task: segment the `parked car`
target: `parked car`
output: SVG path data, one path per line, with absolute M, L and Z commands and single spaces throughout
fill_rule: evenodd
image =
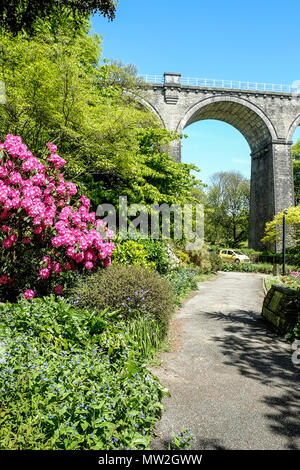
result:
M 238 264 L 242 262 L 250 262 L 250 261 L 249 257 L 245 255 L 241 252 L 237 250 L 231 249 L 223 249 L 219 251 L 219 255 L 224 261 Z

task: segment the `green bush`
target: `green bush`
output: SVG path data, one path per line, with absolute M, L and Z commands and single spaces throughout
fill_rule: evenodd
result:
M 287 247 L 286 252 L 286 262 L 290 265 L 296 267 L 294 268 L 299 268 L 300 266 L 300 248 L 299 246 L 297 247 Z M 277 262 L 278 264 L 282 264 L 282 252 L 266 251 L 259 253 L 259 261 L 262 262 L 267 262 L 272 263 Z
M 210 255 L 209 253 L 210 258 L 211 270 L 212 272 L 216 272 L 222 269 L 222 260 L 220 256 L 214 251 L 210 251 Z
M 251 272 L 259 272 L 268 274 L 272 274 L 273 272 L 273 264 L 267 263 L 253 263 L 249 262 L 237 263 L 230 263 L 223 261 L 222 262 L 222 270 L 225 271 Z M 287 271 L 291 271 L 296 269 L 295 267 L 288 265 L 286 265 L 286 267 Z
M 75 287 L 74 292 L 74 298 L 77 305 L 81 308 L 100 310 L 107 308 L 114 310 L 119 310 L 121 315 L 126 321 L 139 315 L 149 320 L 154 320 L 160 325 L 162 337 L 166 334 L 170 316 L 173 310 L 174 302 L 169 284 L 166 280 L 161 278 L 156 272 L 152 272 L 140 266 L 131 266 L 113 265 L 102 272 L 96 273 L 88 277 Z
M 167 273 L 170 269 L 172 264 L 170 258 L 168 251 L 168 248 L 165 242 L 161 240 L 149 239 L 142 239 L 138 241 L 143 245 L 143 246 L 147 253 L 147 259 L 149 263 L 154 263 L 155 269 L 159 274 L 163 274 Z
M 186 266 L 191 263 L 191 261 L 189 255 L 183 250 L 175 246 L 176 247 L 172 247 L 174 253 L 180 262 L 180 266 Z
M 230 263 L 222 261 L 222 270 L 225 271 L 249 272 L 260 272 L 270 274 L 273 272 L 273 266 L 274 265 L 265 263 L 266 264 L 260 263 L 256 263 L 258 264 L 246 262 L 242 263 Z
M 296 246 L 298 247 L 288 248 L 287 247 L 286 259 L 288 263 L 297 267 L 298 269 L 300 266 L 300 246 Z
M 202 272 L 207 273 L 211 271 L 211 268 L 210 253 L 207 246 L 205 244 L 201 249 L 192 251 L 189 252 L 190 261 L 201 269 Z
M 142 357 L 137 345 L 129 337 L 130 331 L 122 328 L 122 323 L 116 323 L 123 341 L 130 340 L 117 357 L 102 345 L 101 337 L 110 329 L 108 335 L 112 338 L 116 338 L 115 322 L 110 322 L 106 315 L 86 317 L 86 312 L 78 312 L 64 301 L 56 302 L 52 297 L 42 301 L 24 302 L 18 305 L 1 305 L 0 340 L 0 448 L 4 450 L 9 449 L 57 449 L 61 450 L 86 449 L 102 450 L 113 449 L 143 449 L 149 447 L 152 429 L 162 407 L 161 401 L 164 391 L 157 380 L 142 364 Z M 52 328 L 49 342 L 43 334 Z M 59 341 L 63 337 L 69 344 Z M 68 332 L 64 333 L 64 324 Z
M 148 253 L 142 244 L 137 242 L 133 240 L 125 240 L 117 243 L 114 251 L 112 255 L 112 259 L 114 264 L 132 265 L 137 265 L 149 268 L 149 269 L 153 269 L 157 266 L 153 261 L 149 261 Z
M 113 253 L 112 258 L 114 264 L 135 265 L 146 267 L 152 270 L 156 270 L 160 274 L 166 274 L 172 267 L 172 261 L 169 254 L 169 249 L 165 241 L 146 238 L 148 239 L 128 240 L 119 240 Z

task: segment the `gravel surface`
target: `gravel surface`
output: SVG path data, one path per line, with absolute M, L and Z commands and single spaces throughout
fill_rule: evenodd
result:
M 249 273 L 221 272 L 213 280 L 199 284 L 199 290 L 176 315 L 173 326 L 176 346 L 173 351 L 161 355 L 162 365 L 152 370 L 170 391 L 172 397 L 164 399 L 165 410 L 156 428 L 156 437 L 152 443 L 152 449 L 166 449 L 174 433 L 179 433 L 185 425 L 197 437 L 191 449 L 300 449 L 300 366 L 294 366 L 291 360 L 292 347 L 274 334 L 263 321 L 260 315 L 263 299 L 263 275 Z

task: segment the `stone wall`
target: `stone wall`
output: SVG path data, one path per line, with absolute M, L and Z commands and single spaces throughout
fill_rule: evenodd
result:
M 287 288 L 283 286 L 273 285 L 266 295 L 263 306 L 262 315 L 267 322 L 275 329 L 277 333 L 283 335 L 291 331 L 295 325 L 298 317 L 300 317 L 300 297 L 295 290 Z

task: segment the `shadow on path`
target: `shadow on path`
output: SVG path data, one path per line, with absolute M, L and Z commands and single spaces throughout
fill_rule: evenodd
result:
M 287 438 L 286 449 L 298 449 L 296 441 L 300 436 L 300 391 L 299 387 L 300 381 L 300 368 L 295 366 L 292 362 L 288 346 L 269 329 L 262 319 L 253 312 L 242 310 L 236 310 L 227 315 L 221 312 L 201 312 L 201 315 L 226 323 L 224 330 L 224 335 L 211 337 L 218 344 L 225 358 L 224 363 L 239 370 L 240 374 L 270 387 L 270 395 L 264 396 L 262 402 L 267 406 L 269 411 L 265 415 L 270 429 L 273 433 Z

